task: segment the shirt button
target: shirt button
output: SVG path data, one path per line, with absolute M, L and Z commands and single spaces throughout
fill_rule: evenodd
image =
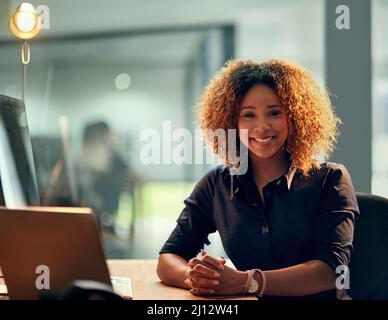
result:
M 266 234 L 269 233 L 269 229 L 268 226 L 264 226 L 263 224 L 262 229 L 262 234 Z

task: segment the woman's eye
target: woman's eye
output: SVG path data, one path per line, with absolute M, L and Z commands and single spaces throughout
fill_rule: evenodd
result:
M 243 115 L 243 118 L 251 118 L 255 117 L 255 114 L 251 113 L 247 113 Z
M 281 113 L 280 111 L 272 111 L 274 112 L 270 112 L 269 115 L 275 117 L 279 116 Z

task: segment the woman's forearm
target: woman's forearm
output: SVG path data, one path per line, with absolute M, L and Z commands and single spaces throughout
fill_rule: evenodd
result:
M 159 256 L 157 268 L 157 273 L 161 281 L 166 284 L 172 286 L 188 289 L 191 289 L 183 282 L 187 279 L 186 272 L 188 269 L 187 261 L 183 258 L 175 254 L 168 253 L 164 253 Z
M 305 263 L 282 269 L 264 271 L 267 281 L 265 295 L 280 296 L 302 296 L 314 294 L 328 290 L 335 289 L 336 276 L 332 268 L 322 261 L 318 260 L 312 260 Z M 187 277 L 186 273 L 188 269 L 187 261 L 183 258 L 174 254 L 166 253 L 159 256 L 157 269 L 157 273 L 162 282 L 168 285 L 187 289 L 191 288 L 184 283 Z M 218 272 L 223 272 L 218 270 Z
M 328 290 L 335 289 L 335 285 L 336 277 L 334 272 L 331 267 L 322 261 L 318 260 L 312 260 L 305 263 L 282 269 L 268 271 L 264 271 L 267 281 L 267 285 L 264 295 L 283 296 L 302 296 L 314 294 Z

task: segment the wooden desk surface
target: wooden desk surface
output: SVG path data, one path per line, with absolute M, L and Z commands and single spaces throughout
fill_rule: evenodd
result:
M 198 297 L 191 294 L 186 290 L 167 286 L 160 281 L 156 273 L 156 260 L 131 260 L 108 260 L 108 266 L 112 276 L 123 276 L 131 278 L 134 297 L 137 300 L 212 300 L 256 300 L 255 296 L 214 296 L 210 298 Z M 3 279 L 0 278 L 0 292 L 3 292 L 2 285 L 4 285 Z
M 156 273 L 156 260 L 108 260 L 108 263 L 111 274 L 115 276 L 125 276 L 131 278 L 133 290 L 134 299 L 139 300 L 207 300 L 211 299 L 232 300 L 258 300 L 253 296 L 229 296 L 215 297 L 208 298 L 195 296 L 189 293 L 188 290 L 167 286 L 160 281 Z

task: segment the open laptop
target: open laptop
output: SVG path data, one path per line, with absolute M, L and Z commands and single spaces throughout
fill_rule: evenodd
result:
M 21 209 L 12 209 L 0 208 L 0 264 L 10 299 L 38 299 L 40 294 L 44 290 L 51 293 L 60 293 L 74 281 L 79 280 L 88 280 L 97 281 L 115 289 L 117 293 L 127 300 L 133 297 L 130 279 L 122 277 L 114 277 L 112 283 L 97 227 L 91 209 L 87 208 L 54 207 L 29 207 Z

